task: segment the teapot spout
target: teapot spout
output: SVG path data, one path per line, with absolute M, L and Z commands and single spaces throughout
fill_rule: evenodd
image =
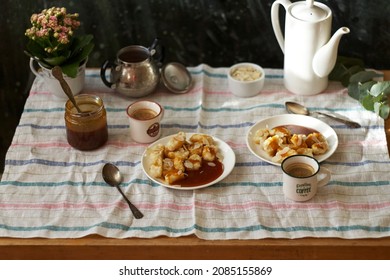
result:
M 342 27 L 336 31 L 336 32 L 328 42 L 328 43 L 323 46 L 318 50 L 314 56 L 312 64 L 313 69 L 316 74 L 320 77 L 326 77 L 331 72 L 335 65 L 337 57 L 337 53 L 339 44 L 341 37 L 345 34 L 347 34 L 351 31 L 346 27 Z

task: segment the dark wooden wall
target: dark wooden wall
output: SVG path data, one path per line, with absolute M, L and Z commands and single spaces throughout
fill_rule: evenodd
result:
M 64 6 L 71 12 L 79 12 L 82 23 L 81 31 L 94 34 L 96 46 L 88 62 L 88 67 L 99 67 L 107 59 L 112 59 L 120 48 L 131 44 L 150 45 L 154 37 L 160 37 L 166 53 L 165 62 L 177 61 L 189 66 L 205 63 L 215 67 L 227 66 L 240 61 L 251 61 L 270 68 L 283 68 L 283 56 L 274 36 L 270 20 L 270 11 L 272 0 L 100 0 L 67 0 L 61 1 L 39 0 L 1 0 L 2 15 L 0 19 L 0 56 L 1 60 L 0 75 L 0 172 L 2 171 L 5 153 L 11 141 L 31 85 L 34 78 L 28 67 L 28 59 L 23 52 L 26 41 L 24 30 L 29 27 L 30 15 L 52 6 Z M 342 26 L 348 26 L 352 32 L 342 38 L 339 53 L 343 55 L 363 58 L 367 66 L 379 69 L 390 69 L 390 0 L 322 0 L 333 10 L 333 31 Z

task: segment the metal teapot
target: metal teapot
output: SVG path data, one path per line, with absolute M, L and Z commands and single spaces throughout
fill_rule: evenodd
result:
M 115 62 L 105 61 L 101 68 L 100 75 L 103 82 L 107 87 L 112 88 L 116 91 L 128 97 L 134 97 L 136 98 L 145 96 L 153 92 L 159 83 L 160 75 L 158 63 L 162 61 L 162 53 L 159 58 L 154 58 L 158 41 L 157 37 L 149 48 L 138 45 L 131 45 L 123 48 L 118 51 Z M 106 77 L 106 72 L 107 68 L 111 68 L 110 82 Z
M 300 95 L 313 95 L 321 92 L 328 86 L 328 76 L 336 63 L 338 47 L 341 36 L 351 31 L 346 27 L 341 27 L 330 39 L 331 30 L 332 12 L 326 5 L 312 0 L 300 1 L 293 3 L 287 0 L 276 0 L 271 7 L 271 18 L 274 32 L 278 42 L 284 54 L 284 83 L 286 88 L 293 93 Z M 281 5 L 286 9 L 285 31 L 284 38 L 281 30 L 279 20 L 279 6 Z

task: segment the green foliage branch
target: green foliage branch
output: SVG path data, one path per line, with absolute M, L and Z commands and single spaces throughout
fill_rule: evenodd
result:
M 383 74 L 376 71 L 366 69 L 364 63 L 361 59 L 339 56 L 335 66 L 329 76 L 329 79 L 341 82 L 343 86 L 347 87 L 349 96 L 359 101 L 365 109 L 374 112 L 383 119 L 388 119 L 390 112 L 389 98 L 390 92 L 390 81 L 382 81 Z

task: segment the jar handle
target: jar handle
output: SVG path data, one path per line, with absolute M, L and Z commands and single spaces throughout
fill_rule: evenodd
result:
M 113 83 L 107 80 L 106 77 L 106 70 L 107 68 L 111 68 L 111 72 L 114 65 L 111 61 L 107 60 L 106 60 L 101 67 L 100 74 L 100 76 L 103 82 L 107 87 L 111 88 L 113 87 Z

